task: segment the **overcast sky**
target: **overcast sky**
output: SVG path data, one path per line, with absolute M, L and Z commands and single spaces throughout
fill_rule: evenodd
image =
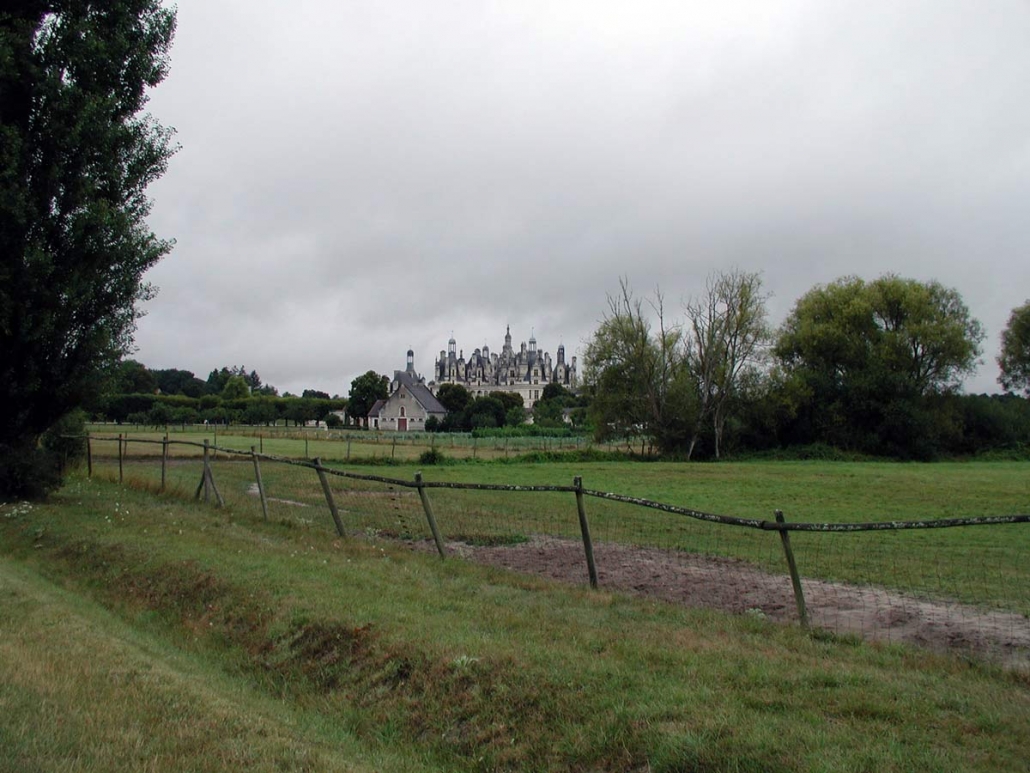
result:
M 998 338 L 1011 310 L 1030 297 L 1030 5 L 1024 0 L 808 2 L 403 1 L 293 0 L 180 0 L 170 76 L 153 94 L 150 109 L 183 146 L 152 191 L 151 228 L 178 245 L 146 278 L 161 288 L 137 331 L 138 359 L 151 368 L 184 368 L 203 378 L 215 367 L 243 364 L 283 392 L 312 388 L 345 396 L 357 374 L 402 369 L 409 346 L 423 375 L 452 334 L 466 355 L 485 344 L 498 351 L 509 323 L 516 346 L 534 332 L 542 349 L 580 354 L 623 275 L 642 296 L 658 285 L 675 312 L 718 269 L 762 271 L 772 321 L 778 325 L 805 291 L 850 273 L 870 280 L 888 271 L 957 288 L 987 331 L 982 364 L 968 391 L 996 391 Z

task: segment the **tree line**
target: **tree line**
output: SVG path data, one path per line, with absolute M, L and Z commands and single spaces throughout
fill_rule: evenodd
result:
M 178 369 L 151 369 L 130 358 L 119 363 L 110 376 L 105 394 L 92 404 L 90 412 L 93 419 L 159 426 L 194 423 L 269 425 L 280 423 L 302 425 L 311 421 L 324 421 L 331 425 L 343 424 L 336 412 L 346 409 L 347 401 L 318 390 L 304 390 L 301 396 L 279 395 L 275 387 L 263 383 L 257 372 L 240 365 L 211 370 L 206 380 L 201 380 L 190 371 Z
M 888 274 L 870 282 L 851 275 L 807 291 L 777 330 L 769 326 L 760 274 L 733 270 L 712 274 L 702 292 L 686 301 L 679 319 L 670 316 L 660 289 L 647 299 L 635 298 L 626 280 L 608 300 L 608 310 L 586 347 L 584 376 L 592 398 L 590 416 L 598 439 L 643 436 L 665 453 L 719 458 L 728 450 L 751 452 L 819 445 L 865 454 L 914 459 L 1001 449 L 1025 453 L 1030 444 L 1030 405 L 1014 392 L 1030 393 L 1030 302 L 1014 310 L 1002 335 L 1001 382 L 1008 394 L 972 396 L 960 394 L 961 380 L 976 370 L 985 333 L 957 292 L 935 281 L 923 282 Z

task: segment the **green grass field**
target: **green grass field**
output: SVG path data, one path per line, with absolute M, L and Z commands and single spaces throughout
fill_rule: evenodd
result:
M 335 539 L 321 517 L 261 519 L 252 497 L 234 492 L 224 510 L 187 501 L 192 473 L 161 497 L 144 488 L 77 476 L 46 505 L 7 504 L 0 509 L 0 767 L 14 771 L 116 770 L 313 770 L 1012 771 L 1029 765 L 1030 685 L 1025 675 L 971 660 L 820 636 L 746 615 L 729 616 L 573 587 L 410 551 L 373 537 Z M 533 467 L 506 471 L 529 481 L 568 471 Z M 591 471 L 626 486 L 637 471 L 603 468 Z M 225 492 L 244 487 L 225 467 L 215 470 Z M 706 483 L 712 496 L 730 486 L 725 480 Z
M 498 461 L 425 467 L 426 482 L 569 486 L 580 475 L 587 489 L 609 491 L 719 514 L 770 520 L 779 508 L 790 521 L 831 523 L 929 519 L 1030 513 L 1030 468 L 1024 462 L 985 462 L 918 464 L 879 462 L 798 462 L 678 463 L 644 462 L 510 463 Z M 847 534 L 793 533 L 792 540 L 801 573 L 804 578 L 873 585 L 1030 616 L 1030 588 L 1025 560 L 1030 550 L 1030 524 L 1000 526 Z M 595 540 L 743 559 L 771 572 L 785 572 L 784 556 L 777 533 L 728 527 L 588 496 L 585 504 Z M 428 489 L 443 537 L 486 541 L 542 534 L 578 539 L 580 528 L 573 494 Z M 334 497 L 348 529 L 417 538 L 430 537 L 421 505 L 412 488 L 333 477 Z M 272 520 L 291 520 L 333 536 L 332 523 L 317 475 L 310 469 L 264 461 L 261 468 Z M 220 493 L 239 511 L 259 516 L 260 506 L 254 491 L 255 473 L 250 461 L 220 457 L 213 462 Z M 200 476 L 200 460 L 177 458 L 168 467 L 166 484 L 184 498 L 192 496 Z M 412 482 L 418 465 L 365 466 L 325 460 L 327 467 Z M 160 483 L 160 460 L 129 455 L 122 475 L 154 487 Z M 113 458 L 96 455 L 97 475 L 117 477 Z
M 322 458 L 337 461 L 364 459 L 414 461 L 425 451 L 435 449 L 452 458 L 486 460 L 512 458 L 520 454 L 537 451 L 569 451 L 597 447 L 586 437 L 554 438 L 543 437 L 475 438 L 465 434 L 428 434 L 276 427 L 252 428 L 234 426 L 225 431 L 192 425 L 185 428 L 170 425 L 167 431 L 170 440 L 202 444 L 205 439 L 212 445 L 247 452 L 253 445 L 262 453 L 293 458 Z M 97 455 L 117 456 L 117 435 L 135 440 L 161 441 L 166 432 L 135 425 L 98 425 L 90 427 L 93 437 L 109 439 L 94 441 Z M 127 451 L 130 456 L 160 455 L 161 446 L 129 443 Z M 195 456 L 202 450 L 173 444 L 169 446 L 171 456 Z

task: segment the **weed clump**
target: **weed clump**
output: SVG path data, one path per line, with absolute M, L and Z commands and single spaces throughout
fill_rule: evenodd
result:
M 419 458 L 419 464 L 424 465 L 438 465 L 448 463 L 450 460 L 443 452 L 433 448 L 422 453 Z

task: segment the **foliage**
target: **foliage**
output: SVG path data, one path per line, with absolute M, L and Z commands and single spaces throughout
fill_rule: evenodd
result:
M 222 394 L 232 378 L 240 378 L 248 389 L 248 393 L 254 393 L 268 395 L 274 395 L 276 391 L 274 387 L 263 386 L 260 376 L 253 369 L 248 373 L 243 365 L 236 367 L 223 367 L 210 373 L 207 380 L 207 391 L 211 394 Z
M 236 400 L 245 398 L 249 396 L 249 388 L 245 379 L 240 376 L 231 376 L 225 383 L 220 393 L 223 400 Z
M 289 421 L 293 421 L 295 425 L 302 425 L 309 421 L 315 421 L 321 418 L 317 406 L 316 401 L 310 399 L 300 398 L 292 398 L 287 401 L 284 414 L 284 418 Z
M 581 435 L 567 425 L 556 427 L 541 426 L 534 423 L 488 429 L 476 429 L 471 433 L 474 438 L 506 438 L 529 437 L 556 438 L 569 438 Z
M 246 406 L 243 410 L 243 421 L 248 424 L 254 425 L 258 425 L 262 424 L 267 425 L 274 424 L 280 415 L 276 405 L 277 401 L 273 398 L 264 397 L 247 401 Z
M 691 457 L 706 425 L 711 425 L 714 457 L 719 457 L 727 419 L 742 382 L 750 369 L 753 379 L 770 335 L 766 321 L 766 297 L 763 292 L 760 274 L 733 269 L 725 272 L 717 272 L 708 278 L 705 294 L 687 303 L 686 342 L 686 368 L 693 385 L 694 402 L 693 429 L 686 457 Z
M 974 371 L 983 335 L 981 324 L 971 316 L 959 293 L 934 281 L 924 282 L 887 275 L 869 283 L 851 276 L 810 290 L 797 303 L 779 332 L 775 352 L 787 377 L 796 381 L 795 392 L 807 395 L 796 418 L 790 440 L 796 443 L 824 442 L 847 449 L 895 455 L 925 457 L 932 448 L 940 445 L 951 430 L 948 417 L 935 413 L 933 397 L 953 392 L 962 377 Z
M 152 370 L 151 372 L 161 393 L 167 395 L 181 395 L 189 397 L 198 398 L 205 394 L 207 387 L 206 382 L 196 377 L 191 371 L 175 369 L 166 369 Z
M 467 388 L 460 384 L 445 383 L 440 385 L 436 394 L 436 398 L 446 409 L 448 413 L 457 413 L 462 411 L 472 402 L 473 397 Z
M 444 464 L 450 461 L 446 455 L 442 451 L 432 448 L 420 454 L 418 461 L 420 465 L 435 465 Z
M 526 410 L 520 406 L 509 408 L 505 413 L 504 425 L 509 426 L 516 427 L 526 422 Z
M 1013 310 L 1001 337 L 1001 352 L 997 360 L 1001 373 L 998 380 L 1005 390 L 1011 392 L 1022 392 L 1030 398 L 1030 299 L 1027 302 Z
M 171 423 L 174 419 L 174 410 L 166 403 L 160 402 L 156 402 L 147 415 L 149 423 L 155 426 L 162 426 Z
M 522 395 L 509 392 L 491 392 L 486 395 L 474 398 L 467 402 L 461 411 L 449 411 L 442 421 L 434 425 L 439 431 L 450 432 L 491 431 L 507 427 L 515 427 L 524 423 L 526 417 Z M 456 405 L 462 401 L 461 393 L 457 390 L 448 390 L 448 398 Z M 467 393 L 465 389 L 458 384 L 459 389 Z
M 549 383 L 544 389 L 540 399 L 533 406 L 533 424 L 538 427 L 555 429 L 566 428 L 570 425 L 566 420 L 566 411 L 568 410 L 572 426 L 582 427 L 586 416 L 589 400 L 584 396 L 577 396 L 560 384 L 556 383 Z
M 118 365 L 114 376 L 112 392 L 118 394 L 134 394 L 155 393 L 159 388 L 157 380 L 152 372 L 139 362 L 131 359 L 121 361 Z
M 711 274 L 704 294 L 686 303 L 686 320 L 681 325 L 666 319 L 662 295 L 658 290 L 649 303 L 657 328 L 654 332 L 640 300 L 634 299 L 624 279 L 619 296 L 609 298 L 609 310 L 587 348 L 585 379 L 593 385 L 594 395 L 589 414 L 599 440 L 645 434 L 665 453 L 685 450 L 688 460 L 701 442 L 709 438 L 716 458 L 720 455 L 727 421 L 737 408 L 740 384 L 751 371 L 753 377 L 768 337 L 765 302 L 759 274 L 733 270 Z M 544 422 L 554 422 L 554 409 L 548 405 L 541 414 Z
M 544 388 L 541 395 L 541 400 L 550 400 L 570 398 L 575 399 L 574 394 L 561 384 L 556 382 L 552 382 L 547 384 Z
M 556 428 L 564 426 L 564 398 L 559 397 L 548 399 L 541 399 L 534 404 L 533 411 L 533 422 L 535 426 L 552 428 Z
M 609 309 L 586 349 L 584 378 L 595 390 L 590 410 L 598 440 L 645 435 L 652 437 L 662 450 L 671 450 L 682 446 L 689 432 L 688 408 L 695 399 L 686 373 L 679 329 L 667 326 L 660 292 L 650 303 L 657 319 L 658 329 L 655 333 L 639 299 L 634 298 L 626 280 L 621 280 L 619 296 L 608 296 Z
M 129 348 L 137 317 L 136 302 L 153 294 L 142 275 L 172 248 L 170 243 L 156 238 L 145 225 L 151 206 L 146 187 L 161 176 L 174 149 L 170 132 L 142 113 L 148 90 L 163 81 L 168 69 L 168 52 L 175 27 L 175 13 L 156 0 L 113 0 L 107 4 L 39 1 L 8 4 L 0 15 L 0 256 L 0 399 L 6 418 L 0 425 L 0 458 L 20 460 L 21 473 L 2 475 L 2 495 L 39 494 L 55 476 L 44 472 L 35 475 L 24 466 L 46 461 L 37 446 L 40 436 L 68 413 L 100 396 L 104 377 Z
M 386 376 L 381 376 L 372 370 L 352 380 L 347 409 L 348 415 L 363 424 L 366 420 L 369 412 L 377 400 L 387 400 L 389 380 Z
M 83 410 L 79 409 L 67 414 L 45 432 L 41 439 L 41 446 L 44 451 L 53 455 L 58 461 L 59 467 L 62 470 L 86 458 L 86 414 Z

